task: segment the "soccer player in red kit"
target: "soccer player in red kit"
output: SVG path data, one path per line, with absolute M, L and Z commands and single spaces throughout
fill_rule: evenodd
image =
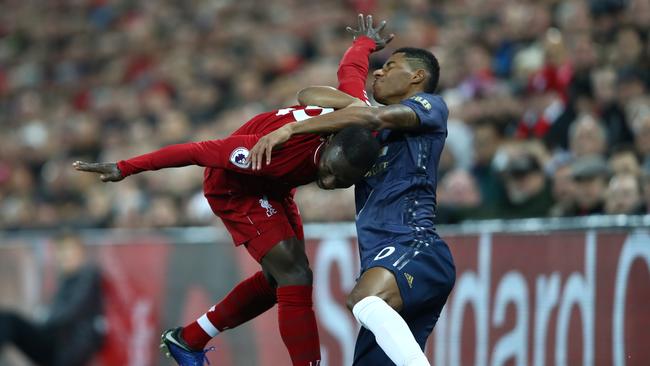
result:
M 277 302 L 280 333 L 289 351 L 293 365 L 318 365 L 320 361 L 318 333 L 312 306 L 312 275 L 304 249 L 304 240 L 300 215 L 293 199 L 294 187 L 316 180 L 320 188 L 329 189 L 349 187 L 364 176 L 376 159 L 379 147 L 369 130 L 356 127 L 346 129 L 329 138 L 318 135 L 302 135 L 291 139 L 273 153 L 273 163 L 259 170 L 252 170 L 248 158 L 249 151 L 262 136 L 288 123 L 309 123 L 309 118 L 330 112 L 334 109 L 309 106 L 296 106 L 257 115 L 226 139 L 172 145 L 153 152 L 115 163 L 94 163 L 74 162 L 76 170 L 98 173 L 102 181 L 119 181 L 130 175 L 149 170 L 190 165 L 205 166 L 204 193 L 214 213 L 222 219 L 236 245 L 244 245 L 249 252 L 262 266 L 262 270 L 238 285 L 220 302 L 194 322 L 184 327 L 163 332 L 163 344 L 180 365 L 202 365 L 205 358 L 203 349 L 209 340 L 220 332 L 237 326 L 268 310 Z M 358 66 L 358 60 L 366 58 L 366 53 L 352 47 L 344 56 L 339 67 L 339 89 L 367 103 L 364 88 L 367 68 Z M 379 49 L 390 40 L 373 33 L 358 39 L 360 45 L 371 50 Z M 332 105 L 336 108 L 343 108 L 348 105 Z

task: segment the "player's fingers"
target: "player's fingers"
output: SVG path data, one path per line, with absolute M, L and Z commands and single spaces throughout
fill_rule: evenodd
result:
M 367 29 L 372 29 L 373 23 L 373 19 L 372 15 L 368 15 L 367 18 Z
M 364 15 L 360 13 L 358 16 L 358 22 L 359 30 L 361 31 L 365 31 L 365 26 Z
M 260 141 L 260 145 L 258 150 L 256 153 L 256 161 L 255 170 L 259 170 L 261 169 L 264 156 L 268 142 L 267 143 L 267 138 L 264 138 L 264 139 Z
M 380 33 L 385 27 L 387 23 L 385 20 L 383 21 L 382 21 L 376 31 L 378 32 L 376 33 Z
M 73 166 L 78 170 L 83 171 L 100 173 L 104 171 L 100 169 L 100 168 L 99 164 L 95 163 L 87 163 L 79 161 L 78 161 L 73 164 Z
M 265 148 L 262 143 L 260 146 L 256 152 L 255 157 L 255 165 L 254 170 L 259 170 L 261 166 L 261 161 L 262 161 L 265 149 Z
M 390 34 L 386 40 L 386 44 L 390 43 L 393 40 L 395 36 L 394 34 Z
M 251 169 L 256 170 L 256 167 L 258 159 L 257 157 L 259 149 L 259 141 L 251 150 L 248 158 L 251 165 Z
M 354 31 L 351 27 L 347 26 L 346 29 L 347 32 L 353 33 Z
M 266 164 L 267 166 L 270 165 L 271 161 L 272 150 L 273 146 L 270 144 L 268 144 L 266 150 Z

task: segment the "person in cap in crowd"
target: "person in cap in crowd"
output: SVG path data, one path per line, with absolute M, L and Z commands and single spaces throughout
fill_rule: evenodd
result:
M 506 218 L 519 218 L 544 217 L 548 214 L 552 201 L 552 196 L 550 187 L 540 163 L 536 157 L 528 152 L 523 154 L 510 157 L 503 173 L 506 193 L 506 198 L 500 206 L 499 213 L 499 217 Z
M 576 210 L 572 216 L 582 216 L 596 214 L 602 214 L 604 211 L 604 199 L 610 172 L 606 162 L 602 157 L 596 156 L 587 156 L 576 160 L 571 167 L 572 175 L 575 182 L 576 192 Z

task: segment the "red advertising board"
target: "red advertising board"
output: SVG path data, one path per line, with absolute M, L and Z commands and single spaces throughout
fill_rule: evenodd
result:
M 433 366 L 491 365 L 650 365 L 650 236 L 647 230 L 577 230 L 545 233 L 491 233 L 445 236 L 454 255 L 457 268 L 456 285 L 428 343 L 426 352 Z M 169 364 L 156 353 L 158 333 L 164 328 L 183 324 L 199 316 L 242 279 L 259 269 L 241 248 L 233 248 L 226 239 L 196 244 L 183 244 L 176 236 L 133 237 L 126 241 L 111 240 L 111 234 L 107 232 L 96 252 L 108 283 L 107 299 L 110 330 L 109 340 L 100 358 L 104 365 L 146 365 Z M 325 230 L 308 230 L 308 252 L 314 275 L 314 305 L 319 324 L 323 365 L 350 365 L 358 326 L 345 306 L 345 296 L 354 285 L 359 266 L 355 238 L 347 225 L 329 227 Z M 208 357 L 220 365 L 290 365 L 289 359 L 278 332 L 275 308 L 245 326 L 220 334 L 214 342 L 218 349 Z M 51 258 L 38 249 L 40 244 L 0 245 L 0 287 L 12 292 L 13 299 L 0 304 L 15 305 L 48 302 L 45 295 L 34 301 L 33 288 L 52 286 L 45 278 L 44 268 L 51 268 Z M 21 271 L 1 270 L 17 264 L 21 263 Z M 33 290 L 19 292 L 20 286 Z

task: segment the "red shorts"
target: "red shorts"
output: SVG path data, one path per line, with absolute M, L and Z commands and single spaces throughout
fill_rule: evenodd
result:
M 302 222 L 299 212 L 292 195 L 287 195 L 279 197 L 273 196 L 262 196 L 242 195 L 234 193 L 230 195 L 208 197 L 208 201 L 214 213 L 221 218 L 226 228 L 232 236 L 234 243 L 238 246 L 243 244 L 254 259 L 259 263 L 268 251 L 281 241 L 293 237 L 304 241 Z

